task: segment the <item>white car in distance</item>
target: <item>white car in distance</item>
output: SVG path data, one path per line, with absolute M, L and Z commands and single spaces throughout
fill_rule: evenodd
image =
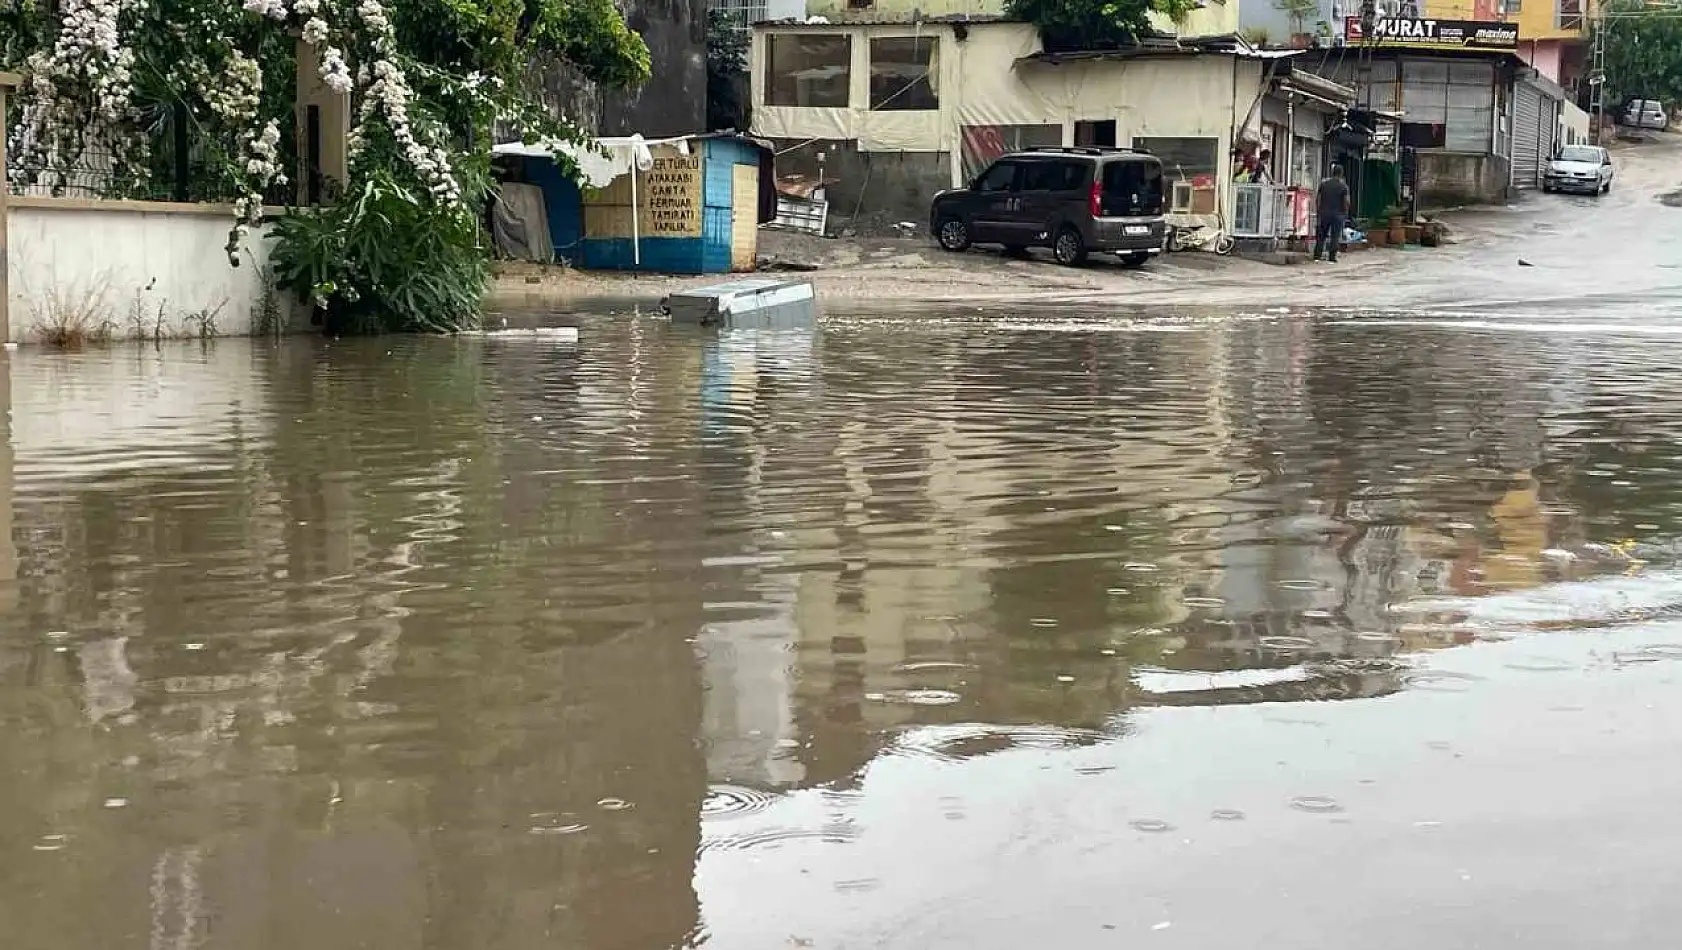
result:
M 1599 195 L 1610 191 L 1615 172 L 1609 153 L 1602 147 L 1590 145 L 1567 145 L 1560 148 L 1549 163 L 1543 177 L 1543 190 L 1548 193 L 1565 192 Z

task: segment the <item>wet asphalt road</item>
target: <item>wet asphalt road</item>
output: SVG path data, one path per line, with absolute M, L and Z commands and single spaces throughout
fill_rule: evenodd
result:
M 1682 303 L 1682 257 L 1676 250 L 1682 234 L 1682 209 L 1668 205 L 1661 198 L 1682 188 L 1682 149 L 1672 135 L 1660 143 L 1620 147 L 1614 152 L 1618 178 L 1611 193 L 1599 197 L 1529 194 L 1509 209 L 1457 214 L 1458 233 L 1465 243 L 1394 280 L 1361 281 L 1375 306 L 1408 306 L 1440 312 L 1480 313 L 1559 320 L 1581 319 L 1639 323 L 1650 317 L 1670 317 Z

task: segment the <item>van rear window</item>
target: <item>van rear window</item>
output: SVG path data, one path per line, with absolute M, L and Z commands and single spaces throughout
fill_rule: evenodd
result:
M 1145 216 L 1162 214 L 1164 207 L 1164 181 L 1160 162 L 1152 161 L 1122 161 L 1109 163 L 1105 166 L 1101 199 L 1102 216 Z

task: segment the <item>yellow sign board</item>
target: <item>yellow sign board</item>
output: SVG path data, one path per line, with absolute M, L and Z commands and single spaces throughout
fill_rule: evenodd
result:
M 687 156 L 678 154 L 662 155 L 654 158 L 652 168 L 640 175 L 638 185 L 639 223 L 648 237 L 696 237 L 700 235 L 703 205 L 702 176 L 702 160 L 699 154 L 692 153 Z
M 648 170 L 635 172 L 636 237 L 644 238 L 692 238 L 701 236 L 704 205 L 702 158 L 696 151 L 685 156 L 672 146 L 657 146 L 652 150 L 652 165 Z M 600 190 L 587 192 L 584 200 L 585 232 L 590 237 L 632 238 L 633 194 L 630 175 L 625 175 Z

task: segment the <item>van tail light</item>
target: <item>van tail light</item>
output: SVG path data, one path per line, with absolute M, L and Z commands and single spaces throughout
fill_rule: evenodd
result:
M 1091 217 L 1102 217 L 1102 183 L 1095 177 L 1089 192 L 1089 203 Z

